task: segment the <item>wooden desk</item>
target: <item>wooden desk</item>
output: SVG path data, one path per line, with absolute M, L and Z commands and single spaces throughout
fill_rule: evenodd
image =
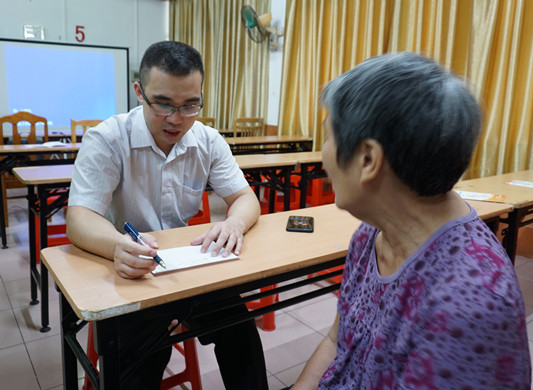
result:
M 313 137 L 297 136 L 259 136 L 257 137 L 225 137 L 225 139 L 231 147 L 233 154 L 269 153 L 291 152 L 308 151 L 312 151 Z
M 68 131 L 62 132 L 55 131 L 51 132 L 49 132 L 49 136 L 48 136 L 50 141 L 59 141 L 67 143 L 71 143 L 71 132 L 69 129 Z M 84 134 L 81 130 L 76 131 L 76 136 L 77 142 L 81 142 L 82 138 Z
M 533 189 L 505 184 L 507 182 L 514 180 L 533 181 L 533 170 L 522 171 L 463 181 L 459 182 L 454 188 L 458 190 L 487 193 L 499 194 L 505 196 L 504 203 L 511 205 L 513 210 L 509 212 L 507 217 L 500 220 L 508 225 L 502 232 L 504 246 L 513 263 L 516 255 L 516 249 L 518 237 L 518 229 L 529 224 L 533 223 L 533 219 L 526 219 L 527 216 L 533 213 Z
M 50 331 L 49 322 L 48 293 L 48 279 L 46 267 L 41 264 L 40 273 L 37 267 L 36 246 L 36 229 L 34 215 L 39 217 L 39 235 L 40 249 L 46 248 L 48 244 L 48 229 L 47 222 L 50 216 L 68 204 L 68 190 L 70 185 L 74 164 L 67 165 L 48 165 L 28 167 L 18 167 L 13 169 L 13 173 L 27 188 L 27 194 L 29 215 L 28 219 L 30 254 L 30 280 L 31 304 L 38 304 L 37 290 L 41 290 L 41 332 Z M 264 155 L 237 156 L 236 160 L 252 185 L 262 185 L 289 194 L 290 176 L 297 161 L 288 158 L 282 154 L 273 154 L 271 155 Z M 52 203 L 48 205 L 48 199 L 53 196 L 57 199 Z M 274 206 L 273 197 L 270 207 L 272 213 Z M 286 197 L 286 209 L 289 210 L 288 197 Z M 268 177 L 268 182 L 262 182 L 262 177 Z
M 224 137 L 233 137 L 235 133 L 235 131 L 231 129 L 218 129 L 219 134 L 220 134 Z
M 30 304 L 34 305 L 38 303 L 37 294 L 37 289 L 41 290 L 41 332 L 46 332 L 50 330 L 49 324 L 48 295 L 48 275 L 46 267 L 41 263 L 40 274 L 37 266 L 36 229 L 34 216 L 39 217 L 40 249 L 48 247 L 48 231 L 47 222 L 49 217 L 68 204 L 68 188 L 70 184 L 74 165 L 50 165 L 30 167 L 21 167 L 13 168 L 13 173 L 21 182 L 27 186 L 29 238 L 30 264 L 30 287 L 31 299 Z M 48 204 L 48 199 L 51 195 L 57 198 L 52 204 Z
M 47 247 L 48 236 L 47 221 L 50 215 L 68 204 L 68 189 L 70 182 L 74 165 L 60 165 L 55 166 L 22 167 L 13 169 L 16 176 L 27 186 L 28 198 L 29 221 L 30 261 L 31 281 L 31 300 L 33 304 L 38 303 L 37 296 L 37 288 L 41 289 L 41 308 L 42 332 L 49 330 L 48 304 L 47 273 L 46 267 L 41 264 L 41 270 L 40 275 L 37 266 L 35 239 L 36 231 L 34 215 L 39 216 L 40 249 Z M 255 179 L 262 185 L 266 185 L 276 190 L 283 190 L 285 195 L 289 194 L 290 178 L 298 159 L 306 161 L 302 153 L 289 154 L 249 155 L 236 156 L 236 160 L 243 170 L 251 175 L 256 175 L 264 174 L 271 177 L 270 184 L 264 182 L 260 179 Z M 512 211 L 512 206 L 494 203 L 480 202 L 470 202 L 484 220 L 495 232 L 500 215 Z M 48 199 L 51 195 L 57 198 L 52 204 L 48 204 Z M 289 199 L 286 195 L 285 200 L 286 210 L 290 209 L 288 203 Z M 199 229 L 205 229 L 204 225 Z
M 285 281 L 293 281 L 277 289 L 271 290 L 267 294 L 275 294 L 328 278 L 331 274 L 294 281 L 294 279 L 343 264 L 350 238 L 360 222 L 346 212 L 339 210 L 333 204 L 308 209 L 264 215 L 246 235 L 242 252 L 238 260 L 198 267 L 156 276 L 149 275 L 137 280 L 125 280 L 115 274 L 112 261 L 88 253 L 71 245 L 47 248 L 42 251 L 42 259 L 60 289 L 64 385 L 66 389 L 77 389 L 78 380 L 76 359 L 98 380 L 102 389 L 119 389 L 119 354 L 120 342 L 116 331 L 124 321 L 134 321 L 141 316 L 157 318 L 175 312 L 177 317 L 188 315 L 192 307 L 215 311 L 225 306 L 225 301 L 231 297 Z M 220 322 L 193 329 L 172 338 L 157 334 L 158 346 L 170 345 L 180 340 L 197 336 L 201 334 L 298 303 L 337 290 L 338 284 L 324 287 L 317 290 L 275 303 L 270 306 L 252 311 L 245 316 L 236 318 L 221 318 Z M 84 321 L 95 321 L 96 349 L 100 357 L 100 374 L 96 373 L 87 362 L 82 348 L 75 336 L 84 325 Z M 205 230 L 206 226 L 198 225 L 154 233 L 162 248 L 189 245 L 191 239 Z M 310 234 L 285 232 L 288 214 L 315 216 L 315 232 Z M 140 364 L 147 351 L 138 351 Z M 246 300 L 255 300 L 258 296 L 252 293 Z
M 0 176 L 17 166 L 28 166 L 56 164 L 68 164 L 73 162 L 73 159 L 56 159 L 52 160 L 48 159 L 30 160 L 31 156 L 41 157 L 64 153 L 77 153 L 82 143 L 76 143 L 75 145 L 69 144 L 59 147 L 49 147 L 38 144 L 34 145 L 0 145 Z M 2 238 L 2 247 L 7 249 L 7 242 L 4 218 L 4 209 L 0 206 L 0 231 Z M 3 205 L 3 189 L 0 183 L 0 205 Z
M 322 166 L 322 155 L 320 151 L 316 151 L 314 152 L 301 152 L 285 153 L 277 155 L 257 155 L 264 159 L 265 163 L 273 163 L 274 159 L 268 159 L 268 156 L 279 156 L 279 159 L 287 162 L 296 163 L 291 174 L 295 174 L 300 176 L 299 184 L 294 187 L 300 191 L 300 208 L 306 208 L 306 197 L 309 181 L 316 179 L 328 177 Z M 285 181 L 289 184 L 281 189 L 285 196 L 285 210 L 289 210 L 290 198 L 290 194 L 286 191 L 290 191 L 290 175 Z M 241 156 L 236 156 L 237 160 Z M 255 155 L 247 155 L 251 157 Z
M 250 186 L 255 189 L 256 194 L 259 199 L 260 195 L 260 186 L 265 187 L 270 189 L 269 198 L 269 213 L 274 213 L 276 191 L 281 191 L 284 195 L 284 210 L 289 210 L 290 206 L 290 188 L 291 184 L 290 179 L 291 175 L 295 170 L 297 164 L 296 153 L 277 153 L 275 154 L 260 154 L 236 155 L 235 159 L 245 176 Z

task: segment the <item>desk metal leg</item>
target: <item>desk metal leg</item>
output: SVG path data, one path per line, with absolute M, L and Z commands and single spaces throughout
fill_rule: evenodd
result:
M 37 200 L 34 191 L 34 187 L 30 185 L 27 188 L 28 210 L 29 239 L 30 261 L 30 284 L 31 298 L 30 305 L 35 305 L 39 303 L 38 296 L 38 287 L 40 284 L 40 275 L 36 263 L 36 243 L 35 220 L 35 207 Z
M 94 322 L 95 349 L 99 356 L 100 368 L 99 379 L 100 389 L 120 389 L 120 376 L 121 370 L 120 368 L 118 330 L 119 326 L 117 317 L 113 317 L 105 320 Z
M 42 324 L 41 332 L 46 332 L 50 331 L 49 322 L 49 309 L 48 272 L 46 267 L 41 260 L 41 279 L 41 283 L 40 287 L 41 291 L 41 326 Z M 47 200 L 47 191 L 39 186 L 38 185 L 39 208 L 40 238 L 40 249 L 45 249 L 48 245 L 47 218 L 48 213 Z M 40 257 L 40 250 L 39 255 Z
M 7 238 L 6 234 L 5 217 L 3 202 L 3 188 L 1 180 L 0 182 L 0 228 L 2 243 L 2 249 L 6 249 L 7 247 Z M 1 176 L 4 173 L 0 173 Z
M 301 177 L 299 185 L 300 193 L 300 208 L 306 208 L 306 199 L 308 183 L 309 178 L 308 177 L 308 165 L 306 164 L 301 164 L 300 169 Z
M 508 224 L 502 233 L 503 237 L 503 245 L 511 261 L 513 265 L 515 261 L 516 250 L 518 235 L 518 229 L 521 218 L 516 208 L 513 211 L 509 213 L 507 219 L 500 219 Z
M 73 349 L 72 349 L 67 341 L 67 337 L 72 335 L 73 331 L 72 330 L 75 325 L 76 316 L 67 300 L 61 292 L 59 292 L 60 298 L 61 337 L 62 347 L 63 379 L 63 388 L 69 390 L 78 390 L 77 359 Z
M 284 211 L 286 211 L 290 210 L 291 186 L 291 176 L 292 170 L 287 169 L 286 171 L 285 169 L 285 177 L 283 185 L 284 189 Z

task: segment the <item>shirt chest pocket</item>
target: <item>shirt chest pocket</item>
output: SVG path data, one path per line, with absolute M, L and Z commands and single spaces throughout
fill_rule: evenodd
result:
M 199 189 L 195 189 L 185 186 L 183 186 L 181 191 L 182 197 L 181 201 L 179 201 L 179 211 L 183 219 L 187 221 L 198 213 L 201 203 L 204 190 L 203 186 Z

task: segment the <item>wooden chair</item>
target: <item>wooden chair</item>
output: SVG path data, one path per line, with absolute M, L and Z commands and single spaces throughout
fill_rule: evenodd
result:
M 4 140 L 10 140 L 12 144 L 23 144 L 21 143 L 33 144 L 37 144 L 36 124 L 43 123 L 43 133 L 42 142 L 48 142 L 48 123 L 46 118 L 22 111 L 11 115 L 0 117 L 0 145 L 4 145 Z M 9 172 L 2 174 L 0 179 L 2 183 L 3 199 L 5 226 L 8 227 L 7 196 L 7 189 L 18 188 L 26 188 L 14 175 Z M 11 123 L 11 136 L 5 131 L 4 126 Z M 29 130 L 26 125 L 20 129 L 18 125 L 22 122 L 30 122 Z
M 98 125 L 98 124 L 102 122 L 102 120 L 81 120 L 77 121 L 73 119 L 71 119 L 71 143 L 74 144 L 77 142 L 77 135 L 76 130 L 78 126 L 81 126 L 83 131 L 82 136 L 83 136 L 89 127 L 94 127 Z
M 234 136 L 243 136 L 241 137 L 250 136 L 263 136 L 265 132 L 265 122 L 263 118 L 253 117 L 245 117 L 241 118 L 236 118 L 234 125 Z
M 203 123 L 204 125 L 209 126 L 214 128 L 215 126 L 215 118 L 211 117 L 199 117 L 197 120 Z
M 32 113 L 21 111 L 14 114 L 0 117 L 0 126 L 2 130 L 2 136 L 0 140 L 0 144 L 4 145 L 4 138 L 10 137 L 3 132 L 4 124 L 10 123 L 12 127 L 12 144 L 20 144 L 24 143 L 33 144 L 37 144 L 36 125 L 39 123 L 43 123 L 44 134 L 43 135 L 43 142 L 48 142 L 48 123 L 46 118 L 32 114 Z M 17 125 L 21 122 L 30 122 L 30 129 L 26 131 L 26 125 L 23 129 L 19 129 Z M 27 142 L 21 142 L 24 138 Z

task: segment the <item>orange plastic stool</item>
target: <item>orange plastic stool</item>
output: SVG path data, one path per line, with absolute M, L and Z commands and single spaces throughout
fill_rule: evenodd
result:
M 318 275 L 322 275 L 339 270 L 343 270 L 344 269 L 344 265 L 340 265 L 323 271 L 319 271 L 314 274 Z M 329 281 L 333 284 L 337 283 L 341 283 L 342 279 L 342 274 L 326 279 Z M 309 275 L 308 274 L 308 278 L 312 277 L 313 274 Z
M 48 236 L 47 241 L 47 246 L 50 247 L 69 244 L 72 243 L 68 239 L 66 235 L 66 224 L 58 224 L 54 225 L 47 225 L 47 232 Z M 39 218 L 35 213 L 34 217 L 35 235 L 36 260 L 36 264 L 40 264 L 40 227 Z M 48 204 L 50 204 L 58 197 L 49 197 L 48 200 Z
M 306 197 L 306 202 L 312 206 L 318 206 L 333 203 L 335 202 L 335 195 L 331 187 L 329 179 L 316 179 L 312 180 L 308 189 Z
M 66 224 L 59 224 L 57 225 L 48 225 L 47 230 L 48 235 L 47 242 L 48 247 L 70 244 L 70 240 L 66 236 Z M 39 218 L 35 215 L 35 232 L 36 264 L 40 264 L 40 229 Z
M 166 378 L 162 380 L 160 390 L 166 390 L 186 382 L 190 382 L 193 390 L 202 390 L 201 378 L 197 354 L 195 339 L 190 339 L 183 341 L 183 347 L 179 343 L 174 344 L 174 348 L 180 352 L 185 357 L 185 369 L 181 372 Z M 87 351 L 87 357 L 96 369 L 98 356 L 94 348 L 93 335 L 93 323 L 90 321 L 88 330 Z M 86 374 L 82 390 L 90 390 L 95 389 Z
M 300 190 L 295 188 L 291 187 L 290 192 L 290 197 L 289 210 L 294 210 L 299 209 Z M 269 210 L 269 201 L 270 189 L 265 186 L 263 194 L 263 198 L 260 202 L 261 208 L 261 214 L 268 214 Z M 274 212 L 284 211 L 284 195 L 276 193 L 275 198 L 274 208 Z M 300 177 L 297 175 L 291 175 L 291 186 L 297 187 Z
M 202 386 L 199 366 L 196 347 L 195 339 L 188 339 L 183 342 L 183 346 L 177 343 L 172 346 L 183 355 L 185 359 L 185 369 L 181 372 L 163 379 L 160 390 L 166 390 L 174 387 L 180 385 L 185 382 L 190 382 L 192 390 L 202 390 Z
M 202 202 L 202 210 L 199 210 L 197 214 L 189 220 L 188 225 L 189 226 L 212 222 L 211 221 L 210 216 L 210 209 L 209 202 L 208 193 L 207 191 L 203 193 Z
M 252 310 L 261 308 L 267 305 L 273 304 L 276 301 L 278 301 L 278 297 L 276 293 L 276 295 L 272 295 L 261 298 L 257 301 L 252 301 L 246 303 L 247 308 Z M 262 316 L 262 324 L 261 328 L 265 331 L 272 331 L 276 329 L 275 320 L 275 312 L 270 312 Z M 272 285 L 260 289 L 261 293 L 272 289 L 276 287 L 276 285 Z

